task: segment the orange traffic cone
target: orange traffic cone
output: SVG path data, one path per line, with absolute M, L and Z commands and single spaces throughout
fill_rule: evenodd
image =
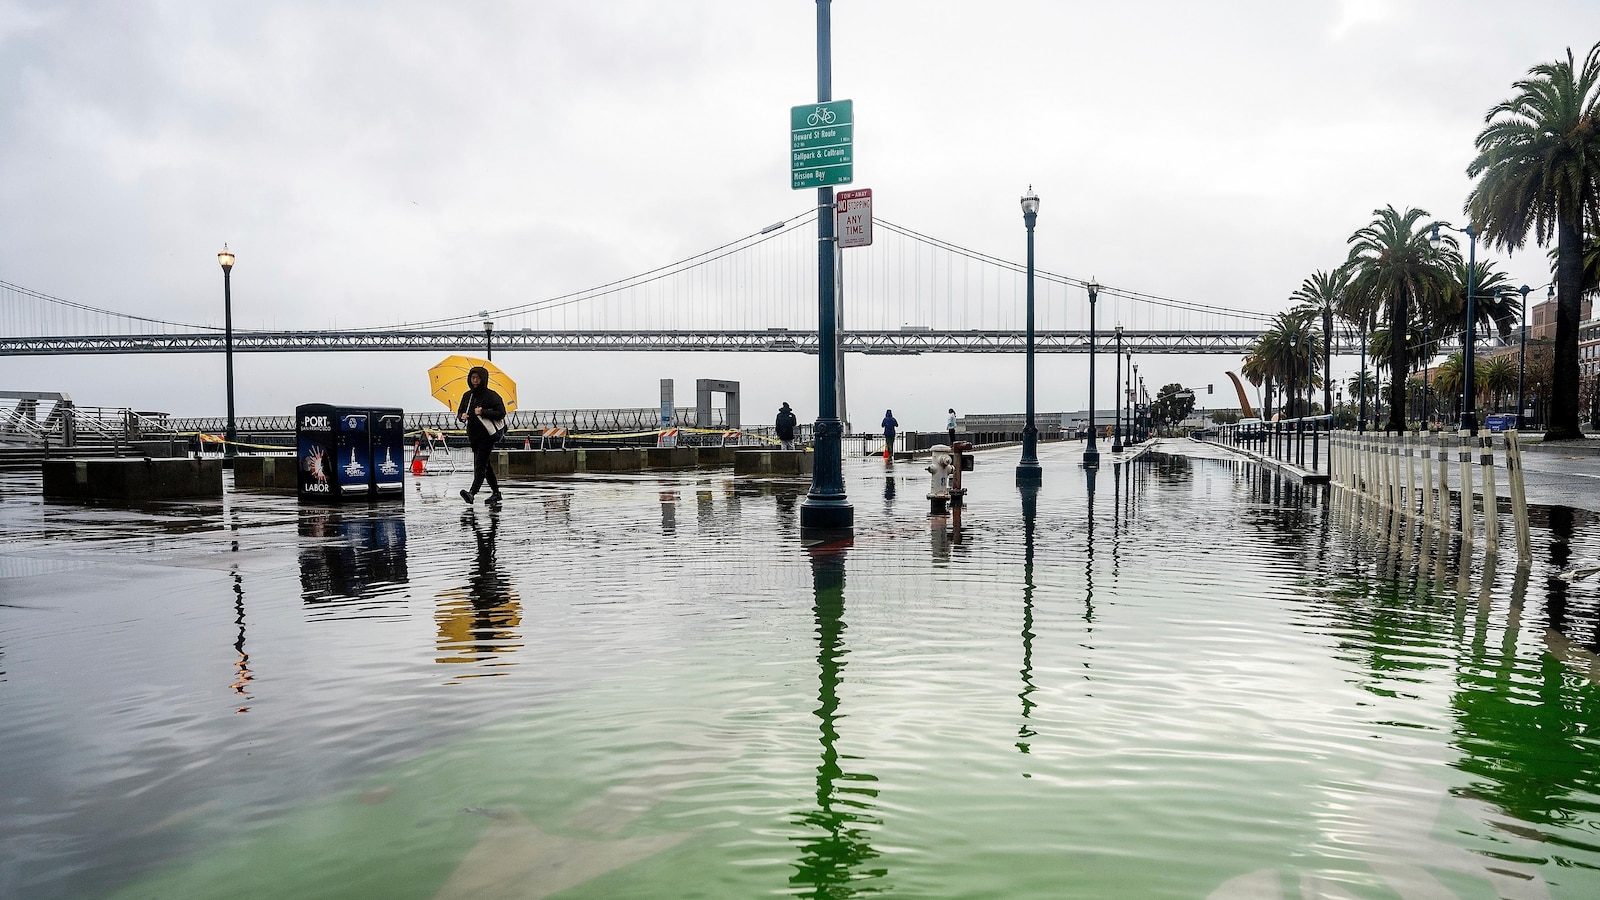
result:
M 414 445 L 414 452 L 411 467 L 412 474 L 420 476 L 424 474 L 425 470 L 423 458 L 420 452 L 420 444 L 419 442 Z
M 524 446 L 523 450 L 531 450 L 531 439 L 529 436 L 525 436 Z

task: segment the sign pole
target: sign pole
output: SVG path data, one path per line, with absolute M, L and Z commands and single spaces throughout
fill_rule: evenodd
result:
M 853 527 L 853 508 L 847 499 L 842 480 L 842 428 L 837 409 L 837 347 L 834 226 L 834 190 L 831 184 L 817 188 L 819 300 L 819 391 L 819 415 L 814 425 L 814 461 L 812 486 L 800 509 L 800 526 L 809 529 L 848 529 Z M 831 101 L 831 0 L 817 0 L 817 80 L 819 104 Z

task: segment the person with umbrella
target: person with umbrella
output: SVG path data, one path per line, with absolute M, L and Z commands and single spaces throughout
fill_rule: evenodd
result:
M 498 505 L 502 498 L 492 464 L 492 450 L 505 429 L 506 405 L 499 393 L 489 387 L 489 372 L 484 366 L 474 366 L 469 370 L 467 378 L 468 389 L 462 396 L 457 409 L 458 421 L 465 423 L 474 461 L 474 476 L 471 488 L 460 491 L 463 501 L 471 504 L 481 486 L 486 482 L 492 492 L 487 502 Z

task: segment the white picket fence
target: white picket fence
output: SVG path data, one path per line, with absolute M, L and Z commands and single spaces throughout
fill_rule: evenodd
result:
M 1331 482 L 1340 489 L 1336 500 L 1351 520 L 1371 530 L 1387 532 L 1392 543 L 1408 540 L 1413 527 L 1451 536 L 1459 523 L 1463 548 L 1472 548 L 1481 518 L 1486 553 L 1498 555 L 1503 522 L 1497 495 L 1502 482 L 1507 490 L 1518 559 L 1523 566 L 1532 563 L 1523 471 L 1516 430 L 1499 435 L 1369 433 L 1338 431 L 1332 437 Z M 1457 488 L 1451 489 L 1451 462 L 1457 463 Z M 1481 517 L 1478 495 L 1481 488 Z

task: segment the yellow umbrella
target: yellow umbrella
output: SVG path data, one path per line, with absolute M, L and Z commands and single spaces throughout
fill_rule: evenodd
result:
M 459 355 L 451 355 L 429 370 L 432 395 L 452 411 L 456 410 L 461 398 L 469 388 L 467 379 L 470 369 L 476 366 L 484 367 L 489 373 L 489 387 L 500 395 L 509 413 L 517 408 L 516 385 L 512 379 L 490 361 Z

